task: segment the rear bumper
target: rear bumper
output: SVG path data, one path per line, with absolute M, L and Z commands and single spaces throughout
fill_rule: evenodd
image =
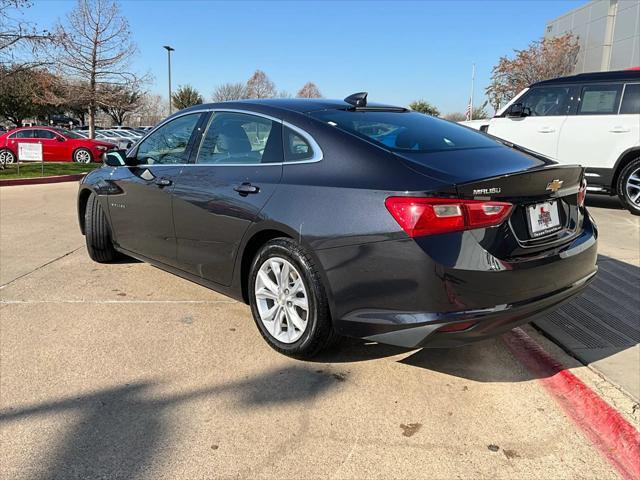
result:
M 483 245 L 491 245 L 495 232 L 470 231 L 412 239 L 380 242 L 364 245 L 316 251 L 327 276 L 334 327 L 339 334 L 411 348 L 426 346 L 440 347 L 462 345 L 496 335 L 529 321 L 575 296 L 592 280 L 597 271 L 597 230 L 586 210 L 581 233 L 569 241 L 543 250 L 502 260 L 491 255 Z M 454 332 L 440 332 L 441 327 L 474 321 L 467 329 Z
M 597 267 L 588 276 L 549 294 L 509 305 L 500 305 L 492 308 L 444 313 L 373 311 L 363 311 L 336 322 L 335 327 L 340 334 L 408 348 L 429 347 L 455 347 L 486 339 L 503 333 L 519 325 L 529 322 L 553 308 L 569 300 L 582 291 L 595 277 Z M 473 326 L 461 331 L 453 332 L 438 332 L 440 328 L 453 324 L 475 322 Z

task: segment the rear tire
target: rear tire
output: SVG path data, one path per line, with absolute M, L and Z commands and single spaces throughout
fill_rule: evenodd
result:
M 2 149 L 1 151 L 0 149 L 0 164 L 6 165 L 8 164 L 12 164 L 16 162 L 16 158 L 14 154 L 10 150 L 6 149 Z
M 620 173 L 616 187 L 616 191 L 620 200 L 627 209 L 634 215 L 640 215 L 640 157 L 638 157 L 625 166 Z
M 73 154 L 73 161 L 77 163 L 88 164 L 92 162 L 93 160 L 91 152 L 87 149 L 83 148 L 78 148 L 80 149 L 75 150 Z
M 109 228 L 105 214 L 101 206 L 95 193 L 91 193 L 88 199 L 85 214 L 85 237 L 87 250 L 91 259 L 100 263 L 106 263 L 114 261 L 118 256 L 118 252 L 114 249 Z
M 248 288 L 251 310 L 258 329 L 265 340 L 274 350 L 291 357 L 301 359 L 311 358 L 334 343 L 337 337 L 333 329 L 326 293 L 318 269 L 310 255 L 298 244 L 289 238 L 276 238 L 266 243 L 254 258 L 248 280 Z M 277 298 L 279 290 L 282 303 L 282 320 L 277 323 L 285 328 L 276 327 L 275 321 L 270 323 L 262 319 L 266 311 L 278 306 L 278 299 L 265 299 L 262 293 L 258 299 L 256 293 L 256 285 L 259 274 L 263 275 L 269 270 L 272 260 L 281 265 L 289 265 L 291 272 L 286 281 L 273 281 L 271 291 Z M 301 301 L 307 305 L 306 315 L 303 309 L 296 309 L 300 314 L 293 323 L 286 308 L 295 308 L 296 301 Z M 297 279 L 303 282 L 298 295 L 288 298 L 293 302 L 287 302 L 288 287 L 293 290 Z M 265 285 L 261 279 L 257 285 Z M 304 328 L 298 328 L 302 322 Z

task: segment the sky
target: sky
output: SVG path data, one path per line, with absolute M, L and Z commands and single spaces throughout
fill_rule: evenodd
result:
M 482 102 L 492 69 L 501 56 L 509 54 L 542 37 L 546 22 L 586 2 L 577 0 L 419 1 L 291 1 L 121 0 L 121 10 L 130 23 L 134 41 L 138 48 L 133 63 L 137 73 L 151 73 L 153 81 L 148 90 L 167 96 L 167 52 L 162 45 L 172 45 L 172 86 L 191 84 L 208 100 L 216 86 L 222 83 L 246 81 L 256 69 L 264 70 L 275 83 L 278 90 L 285 90 L 293 94 L 307 81 L 314 81 L 326 98 L 341 98 L 358 91 L 368 91 L 371 101 L 407 106 L 412 100 L 425 99 L 445 113 L 465 110 L 470 95 L 472 64 L 476 63 L 475 106 Z M 61 21 L 76 3 L 72 0 L 36 0 L 24 17 L 44 28 Z

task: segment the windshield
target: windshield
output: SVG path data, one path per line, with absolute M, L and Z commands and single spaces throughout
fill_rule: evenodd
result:
M 59 128 L 55 130 L 67 138 L 76 139 L 86 138 L 77 133 L 67 129 L 66 129 Z
M 482 134 L 465 127 L 416 112 L 368 111 L 324 110 L 309 113 L 312 117 L 393 151 L 410 152 L 432 152 L 498 146 L 497 142 Z

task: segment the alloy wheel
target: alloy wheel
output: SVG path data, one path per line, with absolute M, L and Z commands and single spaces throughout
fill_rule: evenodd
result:
M 625 191 L 626 195 L 630 202 L 640 207 L 640 167 L 630 173 L 629 177 L 627 179 L 625 187 Z
M 91 162 L 91 157 L 90 153 L 86 150 L 77 150 L 74 155 L 75 161 L 78 163 L 83 163 L 87 164 Z
M 288 261 L 280 257 L 271 257 L 264 261 L 259 270 L 255 282 L 255 298 L 260 319 L 267 332 L 274 338 L 283 343 L 290 344 L 296 342 L 303 334 L 307 328 L 309 317 L 309 305 L 307 291 L 302 277 L 296 268 Z
M 14 154 L 10 151 L 6 150 L 1 150 L 0 153 L 0 164 L 11 164 L 15 162 L 15 158 Z

